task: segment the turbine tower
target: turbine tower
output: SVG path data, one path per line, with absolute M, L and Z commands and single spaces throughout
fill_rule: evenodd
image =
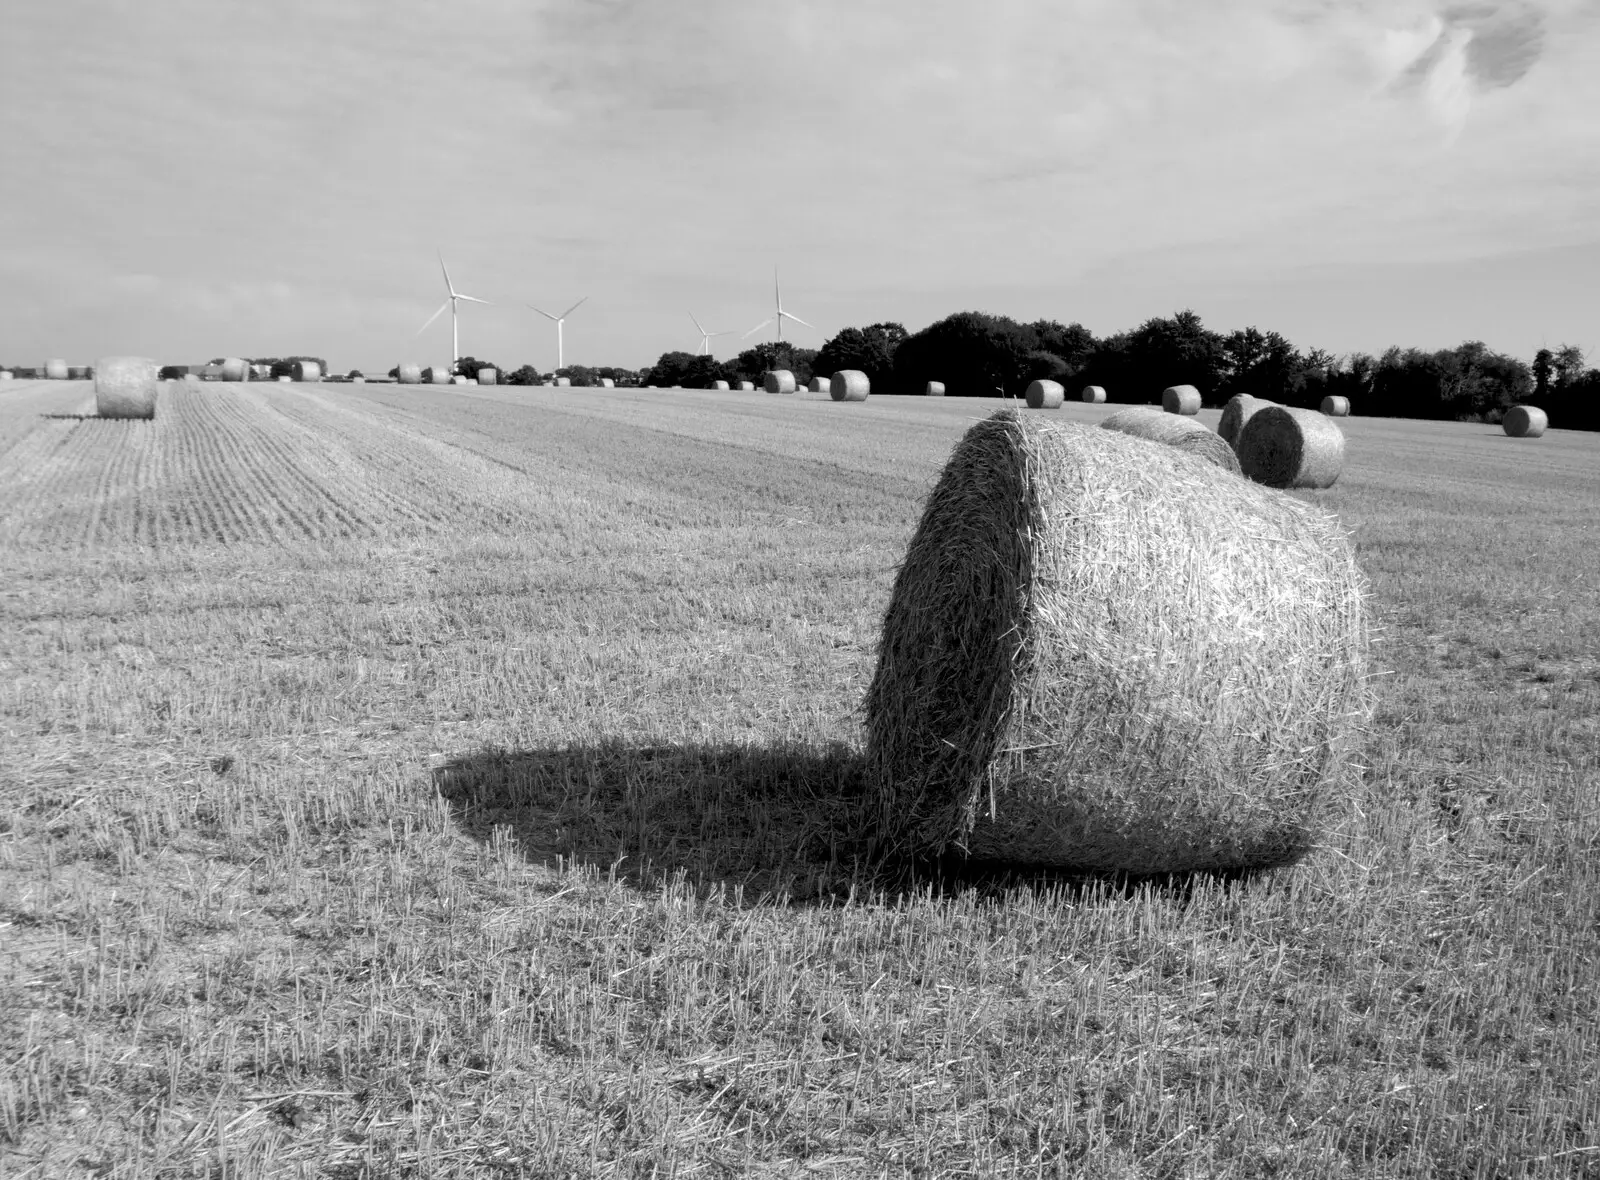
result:
M 691 311 L 689 316 L 702 336 L 701 354 L 711 355 L 710 341 L 713 337 L 727 334 L 731 334 L 731 330 L 715 332 L 707 332 Z
M 774 274 L 776 311 L 774 315 L 743 334 L 742 338 L 746 338 L 769 325 L 777 323 L 777 341 L 782 342 L 782 330 L 784 318 L 814 329 L 814 326 L 784 309 L 781 302 L 781 289 L 779 285 L 777 268 L 775 266 Z
M 464 301 L 486 305 L 490 305 L 488 301 L 456 292 L 440 253 L 439 258 L 447 287 L 448 298 L 424 324 L 418 332 L 418 336 L 439 317 L 446 309 L 450 310 L 452 318 L 452 349 L 451 366 L 453 371 L 456 362 L 460 359 L 458 317 L 458 301 Z
M 531 310 L 555 322 L 557 329 L 558 351 L 558 362 L 557 369 L 564 367 L 563 343 L 563 321 L 589 297 L 585 296 L 564 311 L 560 316 L 555 316 L 530 305 L 526 305 Z

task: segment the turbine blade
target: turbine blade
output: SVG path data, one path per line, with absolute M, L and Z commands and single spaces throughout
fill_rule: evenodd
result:
M 453 297 L 456 294 L 447 269 L 442 258 L 442 251 L 439 255 L 439 260 L 441 264 L 441 269 L 446 280 L 447 288 Z
M 706 331 L 701 324 L 691 311 L 689 314 L 697 329 L 703 333 Z
M 557 321 L 559 318 L 530 305 L 525 305 L 531 310 L 544 317 L 553 321 Z
M 457 294 L 454 298 L 464 301 L 485 305 L 492 305 L 489 301 L 463 294 Z
M 419 329 L 417 334 L 419 335 L 436 320 L 448 309 L 451 307 L 451 300 L 447 299 Z
M 814 326 L 805 321 L 799 317 L 792 314 L 786 311 L 779 311 L 782 317 L 787 318 L 814 330 Z
M 755 333 L 770 325 L 774 322 L 774 318 L 769 318 L 742 334 L 742 338 L 746 338 Z
M 735 330 L 724 330 L 721 331 L 706 334 L 713 337 L 722 335 L 731 334 Z
M 579 306 L 586 301 L 589 296 L 586 295 L 566 310 L 560 318 L 564 319 Z

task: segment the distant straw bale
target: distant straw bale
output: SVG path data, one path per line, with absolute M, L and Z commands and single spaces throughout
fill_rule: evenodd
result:
M 7 369 L 0 369 L 0 381 L 8 381 L 13 379 L 14 375 L 12 371 Z
M 96 361 L 94 384 L 97 416 L 110 419 L 150 419 L 155 417 L 160 366 L 154 359 L 134 356 L 109 356 Z
M 1170 414 L 1190 416 L 1197 415 L 1203 402 L 1199 390 L 1193 385 L 1183 384 L 1166 388 L 1163 392 L 1162 399 L 1163 410 Z
M 54 358 L 47 361 L 44 367 L 44 375 L 46 379 L 57 380 L 64 380 L 69 379 L 70 368 L 64 359 Z
M 485 366 L 478 370 L 476 376 L 477 381 L 480 386 L 486 385 L 490 386 L 498 384 L 498 371 L 492 367 Z
M 711 388 L 714 390 L 726 391 L 730 389 L 730 383 L 725 380 L 719 379 L 712 382 Z
M 1219 435 L 1232 446 L 1236 447 L 1239 434 L 1246 422 L 1261 409 L 1276 403 L 1247 394 L 1238 394 L 1231 398 L 1224 407 L 1217 431 Z
M 567 388 L 571 386 L 571 378 L 564 376 L 560 376 L 555 379 L 556 388 Z
M 290 369 L 294 382 L 309 382 L 313 383 L 321 381 L 323 375 L 319 364 L 314 361 L 302 361 L 294 361 Z
M 400 384 L 420 384 L 423 380 L 423 370 L 418 364 L 406 362 L 398 365 L 396 372 L 396 381 Z
M 231 357 L 224 359 L 221 363 L 221 380 L 232 382 L 248 381 L 250 374 L 250 364 L 242 358 Z
M 1342 417 L 1349 416 L 1351 411 L 1349 399 L 1343 396 L 1335 395 L 1328 395 L 1321 400 L 1321 412 L 1330 417 Z
M 1332 486 L 1341 474 L 1344 460 L 1345 440 L 1342 431 L 1328 416 L 1312 410 L 1268 404 L 1253 413 L 1240 432 L 1235 448 L 1243 473 L 1249 478 L 1270 487 L 1322 489 Z
M 1101 428 L 1167 445 L 1235 474 L 1241 474 L 1240 464 L 1233 450 L 1225 441 L 1196 419 L 1146 407 L 1133 407 L 1115 412 L 1100 423 Z
M 860 370 L 840 370 L 832 374 L 828 387 L 831 399 L 837 402 L 863 402 L 867 400 L 870 392 L 870 381 L 867 374 Z
M 1548 416 L 1544 410 L 1534 406 L 1518 405 L 1507 411 L 1502 423 L 1503 429 L 1508 436 L 1520 438 L 1538 438 L 1548 429 Z
M 427 383 L 435 385 L 445 385 L 450 383 L 452 375 L 448 367 L 440 366 L 433 366 L 424 371 L 424 377 Z
M 464 375 L 460 374 L 452 375 L 451 384 L 456 385 L 464 385 L 468 384 L 468 378 Z
M 754 383 L 749 380 L 740 380 L 737 384 L 737 390 L 747 392 L 754 391 Z
M 1086 385 L 1081 392 L 1081 400 L 1086 403 L 1095 404 L 1102 404 L 1106 402 L 1107 396 L 1105 388 L 1097 385 Z
M 600 388 L 615 388 L 615 382 L 613 378 L 606 377 L 600 379 Z
M 1064 400 L 1064 388 L 1060 383 L 1052 380 L 1040 379 L 1031 382 L 1027 388 L 1025 398 L 1029 408 L 1038 409 L 1042 408 L 1051 409 L 1062 407 Z
M 889 848 L 908 853 L 964 852 L 971 857 L 1091 871 L 1159 872 L 1258 867 L 1290 863 L 1310 849 L 1349 802 L 1360 771 L 1350 763 L 1368 707 L 1365 585 L 1346 534 L 1334 518 L 1314 507 L 1122 434 L 1003 410 L 967 431 L 931 494 L 894 584 L 866 706 L 869 799 Z
M 764 385 L 766 392 L 777 394 L 788 394 L 796 392 L 797 387 L 794 375 L 791 370 L 773 370 L 767 372 L 764 377 Z
M 942 397 L 946 395 L 946 386 L 944 382 L 930 380 L 926 384 L 924 392 L 925 396 Z
M 284 375 L 280 375 L 275 379 L 279 383 L 291 383 L 292 379 L 289 375 L 285 374 Z

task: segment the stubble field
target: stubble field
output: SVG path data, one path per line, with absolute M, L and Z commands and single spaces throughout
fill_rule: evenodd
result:
M 1487 426 L 1351 419 L 1345 478 L 1314 498 L 1353 529 L 1380 620 L 1378 708 L 1348 821 L 1304 864 L 1244 881 L 1086 882 L 986 875 L 907 884 L 867 870 L 853 813 L 861 702 L 895 566 L 950 446 L 994 401 L 881 399 L 860 405 L 737 393 L 252 384 L 166 385 L 154 423 L 96 421 L 87 383 L 14 383 L 0 403 L 0 1174 L 126 1176 L 1600 1176 L 1600 438 L 1566 433 L 1516 441 Z M 1066 406 L 1060 417 L 1094 423 L 1115 407 Z

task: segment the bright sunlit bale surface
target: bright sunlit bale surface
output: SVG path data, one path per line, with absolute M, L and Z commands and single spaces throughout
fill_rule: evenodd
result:
M 1239 461 L 1232 448 L 1217 434 L 1194 418 L 1174 414 L 1150 407 L 1132 407 L 1115 412 L 1100 422 L 1101 427 L 1175 448 L 1235 474 L 1240 474 Z
M 1352 801 L 1351 754 L 1367 709 L 1365 588 L 1345 532 L 1329 515 L 1162 448 L 1109 431 L 1049 423 L 1003 411 L 967 432 L 933 491 L 895 583 L 866 710 L 872 787 L 883 832 L 908 852 L 960 850 L 972 856 L 1084 870 L 1155 872 L 1282 865 L 1300 857 Z
M 131 356 L 102 357 L 95 365 L 94 391 L 97 415 L 102 418 L 148 419 L 155 417 L 157 401 L 159 364 L 151 358 Z
M 1240 430 L 1235 446 L 1241 469 L 1250 479 L 1274 488 L 1326 489 L 1337 481 L 1345 466 L 1345 434 L 1331 418 L 1313 410 L 1275 405 L 1256 406 Z

